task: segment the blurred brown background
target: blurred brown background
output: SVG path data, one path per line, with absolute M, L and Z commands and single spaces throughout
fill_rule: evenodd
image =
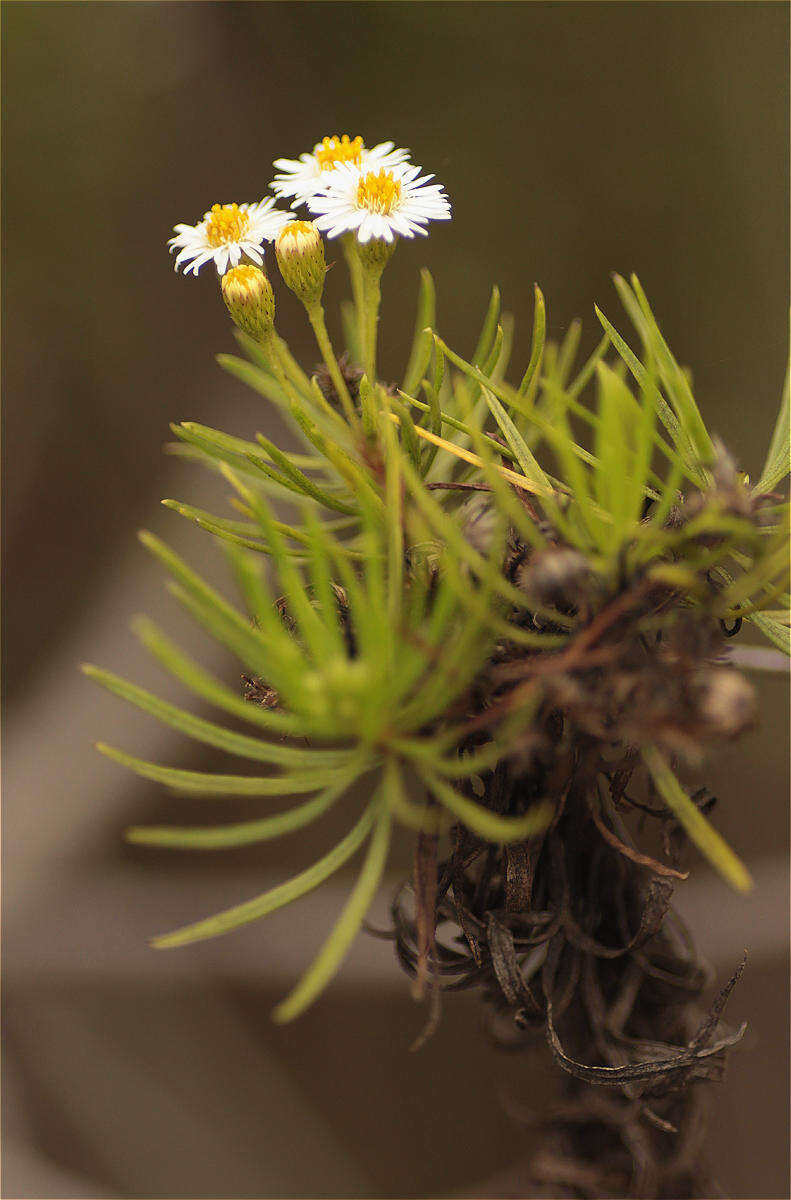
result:
M 196 280 L 174 276 L 164 244 L 175 221 L 196 221 L 211 203 L 262 197 L 276 156 L 296 157 L 324 134 L 347 132 L 403 145 L 448 188 L 455 219 L 419 244 L 403 245 L 385 276 L 383 373 L 398 375 L 412 326 L 417 267 L 428 264 L 438 282 L 440 331 L 462 350 L 472 344 L 493 282 L 517 318 L 517 366 L 528 357 L 533 279 L 544 288 L 554 337 L 578 314 L 585 320 L 584 348 L 597 340 L 593 301 L 625 328 L 609 273 L 637 271 L 677 357 L 692 366 L 702 412 L 752 474 L 760 469 L 783 380 L 788 328 L 788 8 L 783 4 L 229 3 L 7 3 L 3 8 L 4 343 L 5 1196 L 407 1196 L 515 1188 L 532 1135 L 513 1112 L 539 1111 L 555 1085 L 547 1056 L 504 1058 L 485 1045 L 472 999 L 448 997 L 442 1029 L 419 1056 L 407 1050 L 422 1021 L 386 944 L 363 938 L 326 998 L 294 1028 L 274 1029 L 267 1014 L 326 932 L 342 897 L 338 888 L 221 942 L 157 956 L 144 938 L 259 891 L 330 844 L 332 819 L 296 844 L 204 859 L 132 852 L 119 839 L 129 821 L 202 819 L 200 805 L 168 798 L 95 755 L 90 742 L 100 738 L 152 759 L 209 766 L 213 758 L 99 693 L 75 669 L 86 657 L 178 697 L 128 634 L 128 617 L 143 608 L 232 679 L 234 669 L 185 626 L 133 534 L 142 523 L 164 535 L 211 577 L 223 578 L 209 539 L 157 505 L 165 494 L 219 507 L 223 490 L 160 452 L 171 420 L 193 418 L 245 436 L 275 427 L 266 405 L 216 368 L 214 353 L 235 349 L 211 267 Z M 758 880 L 750 899 L 733 898 L 702 865 L 678 900 L 722 978 L 749 945 L 753 962 L 731 1006 L 751 1027 L 721 1089 L 710 1151 L 732 1196 L 788 1196 L 788 677 L 761 673 L 762 725 L 737 747 L 728 747 L 702 776 L 719 791 L 719 828 L 742 849 Z M 280 329 L 313 362 L 296 302 L 281 302 Z M 329 277 L 333 298 L 344 285 L 341 267 Z

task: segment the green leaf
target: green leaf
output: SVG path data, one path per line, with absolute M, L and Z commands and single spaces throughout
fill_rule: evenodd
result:
M 313 718 L 316 714 L 311 702 L 319 700 L 309 687 L 314 675 L 311 664 L 297 641 L 286 626 L 274 606 L 260 613 L 260 627 L 254 630 L 265 653 L 265 659 L 257 658 L 249 653 L 248 645 L 241 639 L 236 640 L 234 632 L 217 625 L 216 614 L 211 607 L 176 584 L 171 584 L 168 589 L 191 616 L 217 640 L 228 646 L 244 665 L 277 691 L 282 705 L 297 712 L 309 712 Z
M 747 892 L 752 886 L 752 880 L 745 866 L 687 795 L 661 752 L 654 746 L 647 746 L 642 751 L 643 758 L 660 794 L 690 838 L 710 862 L 729 883 L 738 890 Z
M 296 794 L 314 791 L 345 776 L 348 769 L 348 758 L 344 767 L 316 768 L 267 777 L 227 775 L 171 768 L 136 758 L 103 743 L 96 743 L 96 750 L 142 777 L 168 786 L 182 793 L 209 796 L 263 796 Z
M 595 306 L 596 315 L 609 336 L 610 340 L 632 374 L 643 390 L 650 390 L 658 416 L 667 429 L 692 479 L 700 486 L 705 485 L 706 478 L 692 445 L 674 413 L 656 386 L 652 387 L 648 373 L 623 339 L 597 306 Z
M 427 404 L 399 391 L 400 398 L 413 407 L 432 416 L 431 431 L 441 436 L 443 425 L 448 425 L 472 440 L 477 432 L 496 453 L 516 462 L 516 455 L 508 446 L 504 446 L 493 438 L 476 430 L 469 424 L 445 412 L 438 409 L 438 397 L 432 386 L 424 382 L 424 389 L 429 397 L 431 402 Z
M 166 507 L 184 517 L 202 529 L 228 544 L 267 555 L 271 555 L 271 547 L 260 540 L 260 530 L 248 522 L 237 522 L 214 517 L 209 514 L 203 515 L 200 511 L 176 501 L 167 499 L 160 502 Z M 289 554 L 299 560 L 304 560 L 304 552 L 289 548 Z M 258 536 L 253 537 L 236 531 L 243 526 Z
M 566 396 L 574 399 L 580 395 L 594 374 L 598 363 L 602 360 L 610 344 L 609 334 L 605 333 L 598 345 L 566 390 Z
M 452 816 L 442 808 L 430 802 L 421 804 L 414 803 L 407 796 L 400 767 L 396 759 L 388 758 L 385 767 L 383 783 L 383 793 L 387 804 L 396 819 L 409 828 L 421 833 L 442 833 L 447 831 L 453 821 Z
M 202 743 L 210 745 L 241 757 L 284 767 L 297 767 L 307 770 L 319 770 L 325 767 L 336 768 L 348 763 L 348 751 L 333 749 L 319 750 L 286 745 L 280 742 L 270 742 L 231 731 L 210 721 L 205 720 L 160 699 L 151 693 L 107 671 L 89 664 L 83 664 L 82 669 L 87 676 L 107 689 L 167 725 Z
M 126 840 L 132 843 L 187 850 L 208 850 L 229 848 L 268 841 L 303 828 L 323 815 L 348 788 L 357 776 L 356 772 L 348 774 L 344 780 L 326 788 L 314 798 L 283 813 L 261 819 L 232 824 L 204 827 L 158 826 L 137 826 L 126 830 Z
M 791 630 L 788 626 L 764 613 L 757 612 L 752 614 L 748 618 L 764 635 L 778 649 L 791 658 Z
M 778 414 L 765 464 L 755 490 L 758 494 L 773 491 L 786 476 L 791 468 L 791 393 L 790 388 L 791 360 L 787 370 Z
M 504 311 L 501 316 L 502 337 L 499 352 L 491 370 L 487 372 L 494 382 L 500 383 L 504 379 L 512 354 L 515 325 L 513 314 Z
M 488 306 L 483 325 L 476 348 L 471 360 L 474 366 L 481 367 L 489 356 L 495 339 L 500 310 L 500 290 L 495 286 L 492 290 L 490 301 Z
M 355 506 L 336 497 L 318 485 L 303 472 L 293 466 L 287 455 L 280 451 L 278 447 L 263 435 L 259 433 L 257 439 L 280 469 L 281 476 L 288 480 L 293 490 L 301 494 L 308 496 L 329 509 L 348 514 L 355 514 Z M 257 456 L 248 455 L 249 460 L 267 475 L 271 475 L 271 468 L 266 468 Z
M 402 471 L 409 490 L 418 507 L 437 536 L 445 542 L 453 555 L 464 561 L 484 580 L 491 586 L 493 591 L 520 608 L 528 606 L 525 596 L 505 579 L 495 564 L 488 562 L 467 540 L 455 522 L 450 519 L 407 462 L 403 461 Z
M 384 869 L 388 852 L 391 824 L 390 812 L 381 798 L 370 806 L 375 816 L 375 824 L 361 872 L 340 917 L 317 957 L 289 996 L 277 1006 L 272 1015 L 276 1022 L 285 1023 L 295 1019 L 310 1006 L 336 973 L 359 929 L 379 886 Z
M 483 393 L 487 404 L 525 477 L 535 484 L 537 488 L 545 493 L 552 493 L 552 487 L 549 480 L 504 408 L 492 391 L 484 386 Z
M 219 354 L 215 357 L 220 367 L 282 409 L 287 409 L 287 400 L 281 387 L 268 370 L 263 370 L 261 366 L 255 365 L 233 355 Z
M 194 694 L 232 715 L 269 731 L 285 735 L 306 736 L 306 729 L 301 719 L 294 714 L 270 710 L 244 700 L 207 672 L 181 651 L 147 617 L 137 617 L 132 624 L 133 632 L 165 669 L 182 683 Z
M 630 280 L 643 317 L 643 326 L 637 325 L 643 335 L 644 342 L 657 362 L 660 375 L 681 424 L 700 460 L 705 463 L 712 462 L 714 451 L 711 439 L 693 396 L 687 375 L 674 358 L 659 328 L 637 276 L 632 273 Z M 614 281 L 622 301 L 628 295 L 627 283 L 616 274 Z
M 482 372 L 490 377 L 500 357 L 504 338 L 502 325 L 498 324 L 493 345 L 489 354 L 482 364 Z
M 205 919 L 152 939 L 152 947 L 159 949 L 171 948 L 218 936 L 262 917 L 285 906 L 316 888 L 340 868 L 356 851 L 367 837 L 376 815 L 375 806 L 369 805 L 349 834 L 326 855 L 306 870 L 284 883 L 248 901 Z
M 580 344 L 582 326 L 580 319 L 574 319 L 570 323 L 558 350 L 557 358 L 554 369 L 554 377 L 559 387 L 564 389 L 570 375 Z
M 423 465 L 421 458 L 421 449 L 410 412 L 406 404 L 397 397 L 390 397 L 390 408 L 398 415 L 403 446 L 417 470 L 424 475 Z
M 200 608 L 202 622 L 215 638 L 232 650 L 245 665 L 263 675 L 271 668 L 272 646 L 266 646 L 257 631 L 218 593 L 207 585 L 186 563 L 159 539 L 144 530 L 139 535 L 140 541 L 159 559 L 181 584 L 187 597 L 195 601 L 193 609 Z
M 262 571 L 260 559 L 232 545 L 228 545 L 224 549 L 234 578 L 252 619 L 259 627 L 264 625 L 274 602 Z
M 161 501 L 162 506 L 176 512 L 188 520 L 205 528 L 209 525 L 216 526 L 216 531 L 230 533 L 243 537 L 260 536 L 260 529 L 251 521 L 240 521 L 223 518 L 191 505 L 174 499 L 168 498 Z M 229 470 L 227 464 L 223 464 Z
M 320 663 L 333 651 L 333 640 L 307 594 L 301 574 L 288 554 L 271 512 L 265 501 L 261 501 L 257 510 L 257 514 L 270 543 L 272 555 L 276 565 L 279 581 L 284 593 L 289 613 L 296 622 L 302 637 L 315 662 Z
M 308 508 L 305 513 L 306 529 L 308 533 L 310 549 L 309 564 L 315 600 L 322 617 L 324 626 L 329 643 L 328 658 L 343 658 L 348 652 L 340 617 L 338 596 L 335 590 L 330 565 L 330 550 L 331 540 L 328 533 Z
M 634 534 L 647 490 L 647 478 L 651 454 L 654 410 L 650 392 L 644 394 L 644 405 L 639 405 L 625 383 L 605 364 L 600 362 L 597 367 L 599 386 L 599 422 L 596 428 L 595 449 L 598 461 L 594 476 L 595 491 L 599 503 L 612 517 L 611 548 L 615 549 Z
M 436 299 L 434 283 L 429 271 L 424 267 L 420 273 L 420 284 L 417 308 L 417 315 L 412 345 L 402 387 L 403 391 L 411 393 L 417 390 L 429 364 L 433 341 L 431 331 L 436 321 Z
M 433 796 L 446 807 L 470 830 L 487 841 L 498 844 L 509 844 L 522 841 L 546 829 L 555 809 L 549 801 L 542 801 L 532 806 L 528 812 L 521 816 L 505 816 L 494 813 L 459 793 L 437 775 L 419 763 L 417 769 Z
M 535 283 L 534 288 L 535 301 L 534 306 L 534 317 L 531 352 L 529 363 L 521 382 L 518 391 L 519 396 L 532 403 L 538 382 L 539 372 L 544 351 L 546 332 L 546 314 L 544 298 L 540 288 Z

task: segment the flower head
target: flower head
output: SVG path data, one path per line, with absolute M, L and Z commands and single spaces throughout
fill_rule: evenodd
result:
M 370 149 L 366 148 L 361 137 L 350 138 L 345 135 L 325 137 L 314 147 L 313 154 L 303 153 L 298 160 L 278 159 L 273 164 L 281 173 L 277 175 L 271 186 L 279 198 L 294 197 L 291 208 L 307 201 L 323 189 L 329 175 L 338 165 L 347 164 L 351 166 L 372 169 L 397 165 L 407 160 L 409 151 L 402 149 L 394 149 L 394 142 L 384 142 Z
M 220 274 L 239 263 L 243 254 L 259 264 L 263 262 L 262 242 L 273 240 L 284 225 L 293 219 L 291 215 L 274 208 L 275 201 L 270 197 L 256 204 L 215 204 L 195 226 L 180 224 L 173 227 L 176 234 L 168 243 L 171 251 L 178 250 L 174 265 L 177 270 L 183 263 L 185 273 L 197 274 L 203 264 L 213 259 Z
M 318 218 L 315 224 L 331 238 L 347 232 L 355 232 L 360 243 L 366 243 L 373 239 L 392 242 L 395 236 L 410 237 L 426 234 L 425 224 L 430 220 L 451 218 L 450 203 L 441 185 L 428 183 L 434 175 L 420 176 L 421 167 L 403 163 L 385 167 L 356 166 L 349 164 L 338 165 L 328 177 L 323 191 L 309 199 L 308 206 Z

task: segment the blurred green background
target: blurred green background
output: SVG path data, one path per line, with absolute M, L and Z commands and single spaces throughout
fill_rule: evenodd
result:
M 207 537 L 157 506 L 162 495 L 217 504 L 217 487 L 160 452 L 171 420 L 196 419 L 247 437 L 274 424 L 262 401 L 218 370 L 213 355 L 236 347 L 210 266 L 196 280 L 174 275 L 165 243 L 176 221 L 195 222 L 214 201 L 257 200 L 267 193 L 274 157 L 295 157 L 332 132 L 396 141 L 447 187 L 455 216 L 424 241 L 402 245 L 385 276 L 383 374 L 397 378 L 411 331 L 418 267 L 429 265 L 438 284 L 440 332 L 462 352 L 472 347 L 493 282 L 517 319 L 516 372 L 528 358 L 534 279 L 546 294 L 551 337 L 584 318 L 583 351 L 598 339 L 593 303 L 626 328 L 609 275 L 637 271 L 675 355 L 692 368 L 702 413 L 750 473 L 760 471 L 782 383 L 788 338 L 789 11 L 783 3 L 6 3 L 3 7 L 4 359 L 4 568 L 6 1055 L 10 1068 L 6 1195 L 420 1195 L 462 1190 L 520 1160 L 530 1137 L 503 1105 L 504 1069 L 482 1041 L 473 1004 L 449 998 L 447 1023 L 421 1056 L 406 1055 L 421 1021 L 388 950 L 367 941 L 326 1002 L 294 1029 L 271 1030 L 267 1011 L 322 935 L 309 921 L 237 934 L 226 949 L 153 956 L 143 938 L 261 889 L 261 874 L 314 857 L 333 831 L 314 831 L 298 846 L 196 861 L 122 848 L 123 824 L 196 814 L 96 758 L 89 741 L 100 737 L 146 756 L 197 766 L 211 761 L 98 695 L 75 671 L 84 656 L 165 690 L 127 632 L 128 617 L 141 606 L 181 628 L 133 531 L 145 523 L 218 578 L 217 557 Z M 732 900 L 701 866 L 701 912 L 733 936 L 710 951 L 725 975 L 744 944 L 764 946 L 733 1003 L 754 1029 L 723 1090 L 713 1150 L 731 1195 L 787 1196 L 787 679 L 761 675 L 762 725 L 737 748 L 728 747 L 703 777 L 720 789 L 719 825 L 753 863 L 760 884 L 750 901 Z M 279 327 L 308 364 L 316 360 L 297 303 L 279 291 Z M 553 1069 L 541 1056 L 529 1075 L 531 1103 L 549 1087 Z M 342 265 L 329 276 L 330 303 L 344 292 Z

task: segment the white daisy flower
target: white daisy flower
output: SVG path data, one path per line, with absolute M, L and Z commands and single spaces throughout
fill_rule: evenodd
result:
M 180 224 L 174 227 L 175 236 L 168 243 L 171 252 L 178 250 L 174 266 L 176 270 L 183 264 L 185 274 L 192 273 L 196 275 L 205 263 L 213 258 L 219 275 L 238 264 L 243 254 L 260 266 L 263 262 L 262 242 L 273 240 L 284 225 L 294 219 L 291 215 L 274 208 L 275 199 L 267 198 L 255 204 L 215 204 L 195 226 Z
M 323 189 L 329 173 L 337 166 L 345 163 L 370 169 L 393 166 L 408 160 L 409 150 L 395 149 L 392 141 L 382 143 L 370 149 L 366 148 L 360 135 L 352 139 L 345 135 L 325 137 L 314 148 L 313 153 L 303 153 L 298 160 L 278 159 L 273 164 L 280 171 L 271 186 L 279 198 L 294 197 L 291 207 L 295 208 Z
M 424 227 L 430 220 L 451 218 L 450 203 L 441 185 L 428 183 L 434 175 L 420 176 L 421 167 L 404 163 L 376 170 L 344 164 L 337 167 L 328 178 L 323 192 L 309 199 L 308 206 L 317 217 L 315 224 L 331 238 L 354 231 L 360 244 L 376 238 L 391 243 L 396 236 L 412 238 L 416 234 L 425 235 L 427 231 Z

